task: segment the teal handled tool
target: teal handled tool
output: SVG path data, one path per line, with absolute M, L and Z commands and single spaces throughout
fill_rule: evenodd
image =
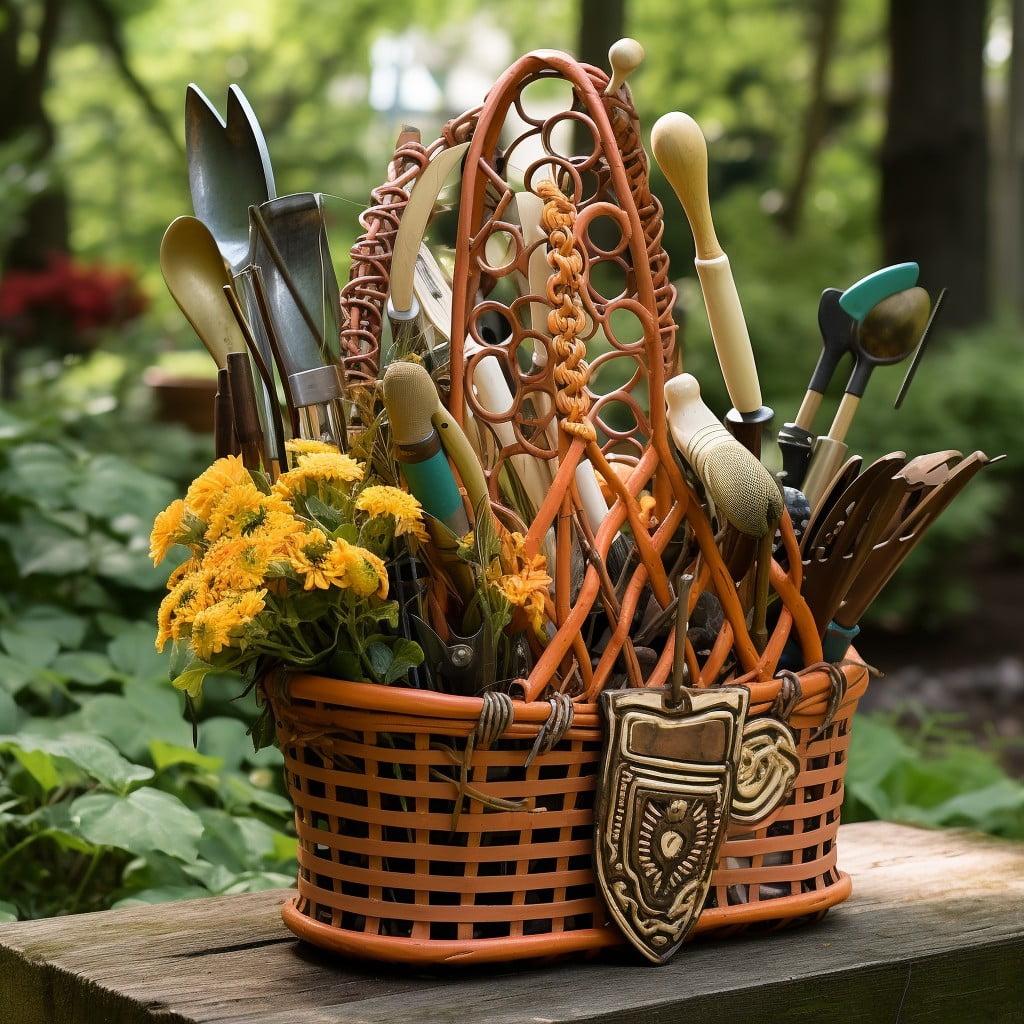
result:
M 441 522 L 458 537 L 467 533 L 470 527 L 459 486 L 448 460 L 449 454 L 458 471 L 474 509 L 486 495 L 486 484 L 478 461 L 464 433 L 443 407 L 429 372 L 420 363 L 398 362 L 388 365 L 383 377 L 383 402 L 388 415 L 396 457 L 411 491 L 429 515 Z
M 918 272 L 917 263 L 907 263 L 882 269 L 858 281 L 840 296 L 839 304 L 856 322 L 853 338 L 854 368 L 828 433 L 816 440 L 802 489 L 813 507 L 848 452 L 845 438 L 872 371 L 876 365 L 890 365 L 903 360 L 918 346 L 924 332 L 930 309 L 930 298 L 925 290 L 915 286 Z

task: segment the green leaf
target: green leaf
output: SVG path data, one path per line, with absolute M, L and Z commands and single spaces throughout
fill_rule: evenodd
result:
M 13 627 L 0 630 L 0 640 L 8 653 L 14 658 L 34 668 L 46 668 L 52 663 L 60 649 L 60 644 L 51 634 L 43 633 L 36 629 L 26 629 L 22 627 Z
M 0 923 L 4 923 L 13 922 L 18 920 L 18 913 L 15 905 L 6 901 L 0 900 Z
M 6 693 L 17 693 L 35 678 L 35 671 L 32 667 L 21 661 L 0 652 L 0 686 Z
M 15 531 L 9 528 L 0 529 L 0 536 L 6 536 L 11 543 L 12 555 L 22 577 L 43 574 L 63 576 L 86 570 L 90 567 L 91 551 L 87 540 L 69 535 L 67 532 L 46 524 L 38 522 L 24 525 Z
M 158 739 L 150 741 L 149 748 L 153 761 L 158 772 L 174 765 L 185 764 L 194 766 L 205 772 L 213 774 L 218 772 L 223 766 L 223 761 L 219 758 L 203 755 L 193 748 L 174 745 Z
M 56 508 L 68 506 L 68 495 L 73 494 L 82 481 L 82 471 L 70 453 L 54 444 L 36 442 L 22 443 L 10 451 L 8 470 L 11 490 L 27 500 L 36 502 L 43 507 Z
M 117 677 L 112 662 L 105 656 L 97 652 L 86 651 L 74 652 L 60 653 L 52 662 L 51 670 L 65 677 L 68 682 L 76 682 L 84 686 L 99 686 Z
M 79 648 L 84 640 L 88 625 L 86 616 L 71 613 L 54 605 L 39 604 L 28 607 L 18 619 L 16 625 L 20 632 L 44 639 L 58 639 L 63 649 L 72 650 Z
M 415 641 L 400 637 L 394 641 L 392 652 L 393 659 L 383 678 L 384 684 L 390 684 L 405 676 L 410 669 L 419 666 L 424 661 L 424 654 L 422 649 Z
M 366 648 L 366 655 L 373 671 L 377 678 L 383 680 L 395 659 L 389 645 L 378 642 L 368 644 Z
M 146 522 L 151 523 L 155 515 L 174 499 L 173 487 L 167 479 L 144 471 L 122 457 L 101 453 L 90 460 L 87 474 L 75 494 L 76 505 L 96 518 L 108 520 L 121 516 L 129 509 L 139 524 Z
M 16 736 L 0 736 L 0 748 L 12 749 L 16 755 L 44 755 L 49 758 L 68 762 L 81 772 L 93 778 L 109 789 L 121 790 L 137 782 L 149 780 L 153 775 L 152 769 L 133 764 L 121 756 L 111 744 L 101 738 L 83 733 L 66 733 L 56 738 L 24 733 Z M 45 768 L 47 782 L 52 781 L 50 770 Z
M 294 811 L 293 806 L 289 800 L 272 791 L 253 785 L 248 779 L 239 774 L 230 774 L 221 779 L 220 793 L 226 809 L 232 813 L 249 811 L 253 808 L 264 810 L 279 816 L 284 821 L 290 821 Z
M 5 689 L 0 689 L 0 733 L 14 733 L 19 729 L 24 718 L 24 714 L 11 695 Z
M 15 745 L 8 745 L 7 748 L 30 775 L 37 782 L 44 794 L 48 794 L 57 789 L 62 780 L 62 773 L 55 759 L 43 751 L 31 749 L 25 749 Z M 3 738 L 0 738 L 0 750 L 4 749 Z
M 958 794 L 932 810 L 943 825 L 959 825 L 987 829 L 1004 816 L 1013 815 L 1021 828 L 1021 814 L 1024 810 L 1024 785 L 1008 778 L 1003 778 L 983 788 Z
M 159 652 L 155 646 L 155 625 L 151 623 L 137 622 L 125 625 L 113 638 L 107 648 L 107 653 L 115 667 L 127 677 L 137 681 L 150 678 L 159 679 L 166 679 L 169 665 L 169 651 Z
M 254 752 L 252 742 L 247 732 L 247 724 L 240 719 L 223 715 L 208 718 L 200 724 L 198 746 L 200 753 L 220 759 L 224 765 L 224 774 L 239 772 L 245 765 L 251 765 L 278 768 L 282 762 L 281 753 L 272 746 Z
M 146 786 L 125 796 L 101 793 L 81 796 L 72 803 L 71 813 L 84 837 L 102 846 L 112 846 L 136 854 L 160 851 L 184 861 L 192 862 L 196 859 L 203 830 L 202 819 L 174 796 Z
M 172 681 L 175 688 L 183 691 L 195 700 L 201 696 L 205 678 L 214 671 L 213 667 L 205 663 L 193 661 L 190 667 L 175 677 Z
M 159 687 L 151 682 L 140 686 L 129 684 L 124 695 L 109 693 L 83 695 L 81 699 L 81 723 L 84 730 L 100 735 L 111 742 L 123 755 L 136 762 L 143 760 L 149 752 L 148 742 L 156 739 L 186 747 L 191 741 L 191 726 L 182 718 L 182 701 L 180 695 L 166 684 Z

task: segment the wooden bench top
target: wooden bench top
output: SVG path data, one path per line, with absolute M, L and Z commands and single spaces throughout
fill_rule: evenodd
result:
M 0 925 L 0 1022 L 15 1024 L 396 1024 L 552 1024 L 558 1022 L 617 1024 L 699 1024 L 913 1022 L 1024 1022 L 1024 845 L 961 831 L 934 832 L 878 822 L 841 827 L 838 863 L 854 877 L 854 895 L 817 925 L 761 936 L 695 941 L 666 967 L 653 967 L 622 951 L 594 960 L 533 968 L 467 969 L 417 974 L 406 968 L 347 962 L 298 941 L 281 924 L 278 908 L 292 893 L 283 890 Z

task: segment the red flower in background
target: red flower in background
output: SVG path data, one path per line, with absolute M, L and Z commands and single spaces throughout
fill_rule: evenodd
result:
M 108 269 L 99 264 L 84 265 L 75 262 L 66 254 L 58 253 L 51 256 L 45 270 L 11 270 L 0 281 L 0 332 L 13 337 L 19 344 L 49 348 L 61 354 L 90 352 L 97 346 L 99 331 L 124 325 L 142 313 L 149 302 L 130 271 Z

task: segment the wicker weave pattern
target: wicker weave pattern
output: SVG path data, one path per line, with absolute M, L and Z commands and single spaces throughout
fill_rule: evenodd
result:
M 299 837 L 299 897 L 284 913 L 296 933 L 337 950 L 395 960 L 478 962 L 594 950 L 623 941 L 610 924 L 593 876 L 593 796 L 601 750 L 601 726 L 594 706 L 578 706 L 575 724 L 554 748 L 525 765 L 549 705 L 521 705 L 515 722 L 490 749 L 468 749 L 480 700 L 425 693 L 406 695 L 402 714 L 386 707 L 394 691 L 313 677 L 295 677 L 286 695 L 271 693 Z M 836 868 L 836 847 L 850 719 L 867 679 L 863 665 L 845 670 L 845 699 L 824 731 L 825 710 L 797 731 L 803 766 L 791 799 L 763 826 L 730 836 L 723 849 L 706 906 L 695 931 L 776 926 L 819 915 L 848 894 L 850 881 Z M 817 691 L 830 682 L 826 671 L 805 674 L 805 706 L 820 706 Z

